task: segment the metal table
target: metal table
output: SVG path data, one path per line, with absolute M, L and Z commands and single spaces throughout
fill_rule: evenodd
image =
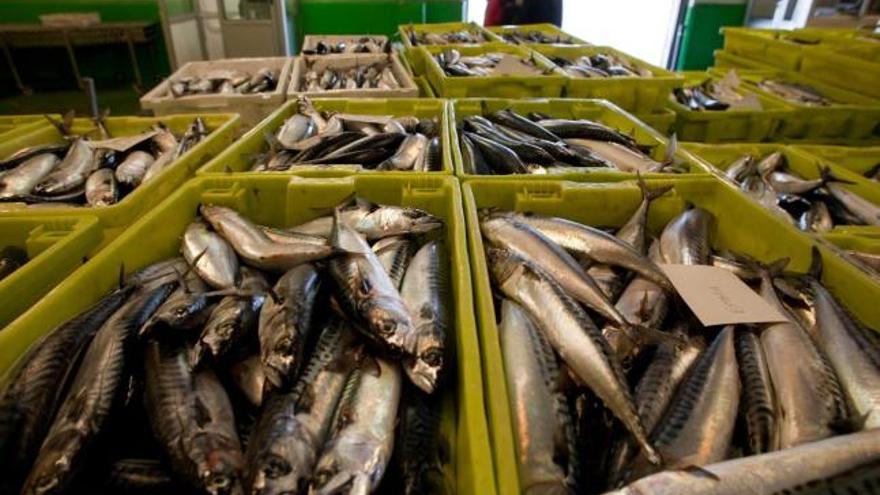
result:
M 150 22 L 121 22 L 119 23 L 102 23 L 82 27 L 70 26 L 60 27 L 35 24 L 0 24 L 0 47 L 18 88 L 25 94 L 31 94 L 32 90 L 24 84 L 15 65 L 11 50 L 13 48 L 50 47 L 62 47 L 66 50 L 78 87 L 84 90 L 85 86 L 75 55 L 75 46 L 88 46 L 118 44 L 127 44 L 135 78 L 135 87 L 138 92 L 143 92 L 142 78 L 137 61 L 134 43 L 148 43 L 156 37 L 159 24 Z

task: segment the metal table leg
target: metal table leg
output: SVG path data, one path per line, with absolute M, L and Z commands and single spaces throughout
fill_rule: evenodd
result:
M 4 57 L 10 69 L 17 87 L 25 96 L 29 95 L 33 93 L 32 89 L 28 87 L 24 84 L 16 67 L 11 53 L 7 44 L 1 37 L 0 39 L 0 47 L 3 51 Z
M 81 75 L 75 56 L 74 47 L 69 34 L 66 30 L 63 36 L 69 60 L 76 79 L 77 85 L 80 90 L 85 90 L 86 88 Z
M 143 94 L 143 83 L 141 74 L 139 68 L 131 31 L 125 30 L 124 37 L 129 53 L 135 78 L 135 89 L 138 94 Z

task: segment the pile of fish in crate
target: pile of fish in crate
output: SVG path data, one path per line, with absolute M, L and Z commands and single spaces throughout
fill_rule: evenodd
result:
M 232 208 L 202 203 L 198 216 L 186 229 L 179 248 L 183 256 L 155 263 L 127 278 L 92 307 L 60 325 L 34 344 L 11 370 L 0 393 L 0 457 L 4 464 L 3 493 L 114 493 L 134 491 L 226 494 L 245 493 L 369 493 L 381 486 L 396 493 L 424 493 L 440 476 L 439 395 L 447 374 L 448 281 L 442 231 L 443 221 L 421 209 L 373 204 L 358 198 L 336 208 L 334 213 L 285 230 L 258 225 Z M 396 475 L 383 482 L 386 469 Z M 389 467 L 393 452 L 398 462 Z

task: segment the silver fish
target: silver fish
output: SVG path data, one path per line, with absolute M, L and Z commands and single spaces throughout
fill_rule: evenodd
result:
M 418 133 L 407 135 L 401 143 L 395 154 L 377 166 L 377 170 L 389 170 L 396 171 L 413 169 L 418 159 L 427 149 L 429 142 L 428 138 L 422 134 Z
M 637 412 L 620 363 L 601 333 L 583 309 L 543 270 L 510 251 L 489 247 L 486 252 L 491 275 L 497 287 L 504 295 L 518 303 L 530 314 L 580 383 L 589 387 L 624 424 L 653 463 L 660 463 L 660 458 L 649 441 Z
M 141 288 L 116 312 L 111 316 L 97 332 L 86 350 L 67 395 L 60 407 L 42 445 L 21 493 L 64 493 L 83 466 L 119 402 L 119 392 L 125 381 L 127 364 L 131 356 L 134 330 L 146 320 L 169 293 L 170 285 L 164 285 L 157 289 Z
M 175 474 L 201 493 L 216 495 L 232 495 L 240 492 L 240 475 L 243 465 L 240 442 L 236 429 L 232 406 L 222 384 L 210 368 L 194 372 L 190 369 L 185 345 L 169 338 L 170 342 L 153 340 L 148 342 L 144 353 L 145 399 L 147 414 L 154 435 L 162 447 Z
M 685 344 L 681 346 L 672 342 L 663 342 L 658 346 L 650 363 L 635 387 L 634 395 L 637 411 L 647 431 L 652 431 L 663 417 L 677 389 L 705 347 L 701 337 L 687 338 L 687 325 L 679 325 L 671 333 L 684 340 Z M 630 438 L 619 441 L 614 447 L 608 469 L 608 480 L 611 485 L 618 484 L 626 466 L 639 451 L 636 445 Z
M 761 330 L 760 337 L 779 410 L 784 412 L 778 414 L 778 444 L 771 446 L 772 450 L 789 448 L 800 444 L 823 439 L 833 434 L 831 427 L 835 422 L 845 418 L 845 407 L 832 371 L 828 370 L 823 358 L 806 332 L 793 322 L 768 324 Z M 771 271 L 782 270 L 772 265 L 771 269 L 762 271 L 760 292 L 764 300 L 785 315 L 786 311 L 777 295 L 773 284 Z
M 50 173 L 34 186 L 33 193 L 41 195 L 56 195 L 69 192 L 82 186 L 93 171 L 97 169 L 99 163 L 94 158 L 94 152 L 85 139 L 79 138 L 73 142 L 61 163 Z
M 304 358 L 305 346 L 314 330 L 315 305 L 321 288 L 321 279 L 314 265 L 306 263 L 292 268 L 279 279 L 272 291 L 272 296 L 267 299 L 262 308 L 259 319 L 259 334 L 261 354 L 265 372 L 271 384 L 277 388 L 284 388 L 293 383 Z
M 108 206 L 114 204 L 118 201 L 119 191 L 112 169 L 102 168 L 91 174 L 85 184 L 85 193 L 87 203 L 91 206 Z
M 362 198 L 357 198 L 352 202 L 339 208 L 342 220 L 348 225 L 371 241 L 394 235 L 419 234 L 430 232 L 443 226 L 442 219 L 424 210 L 418 208 L 388 205 L 376 205 Z M 292 232 L 312 235 L 329 238 L 331 234 L 333 223 L 333 216 L 324 216 L 292 228 Z
M 14 198 L 23 195 L 29 195 L 37 184 L 45 177 L 54 170 L 59 163 L 59 159 L 55 154 L 49 153 L 44 153 L 32 157 L 22 163 L 15 168 L 0 175 L 0 199 Z
M 808 294 L 814 308 L 816 321 L 817 341 L 828 357 L 852 406 L 856 417 L 864 418 L 864 428 L 880 428 L 880 344 L 875 333 L 861 326 L 820 282 L 821 270 L 821 257 L 814 247 L 813 266 L 810 277 Z
M 651 438 L 666 457 L 664 469 L 678 469 L 690 466 L 702 466 L 725 459 L 731 442 L 736 421 L 741 389 L 733 340 L 734 327 L 728 326 L 721 331 L 707 350 L 700 355 L 685 379 L 679 386 L 663 418 L 652 431 Z M 641 454 L 633 462 L 627 478 L 633 480 L 656 472 L 657 467 L 648 465 Z
M 317 458 L 329 432 L 337 405 L 342 395 L 351 367 L 340 364 L 353 353 L 354 333 L 342 322 L 335 322 L 324 328 L 316 344 L 315 350 L 293 390 L 269 398 L 260 415 L 247 448 L 245 470 L 245 485 L 248 493 L 257 493 L 265 495 L 280 495 L 292 493 L 304 493 L 311 478 Z
M 569 220 L 561 218 L 532 215 L 514 214 L 514 218 L 523 223 L 530 226 L 579 259 L 589 259 L 595 262 L 620 267 L 634 272 L 643 277 L 668 290 L 672 290 L 672 285 L 660 268 L 629 244 L 601 230 Z
M 230 376 L 240 392 L 252 406 L 258 408 L 262 406 L 265 393 L 268 388 L 266 381 L 267 377 L 259 354 L 256 353 L 245 357 L 231 364 L 229 371 Z
M 638 184 L 641 192 L 642 198 L 636 210 L 628 220 L 615 234 L 616 237 L 632 246 L 637 252 L 643 255 L 647 253 L 648 249 L 647 234 L 647 219 L 651 204 L 655 200 L 661 197 L 671 190 L 673 186 L 662 186 L 651 189 L 641 176 L 638 176 Z
M 241 289 L 246 295 L 230 295 L 223 298 L 213 310 L 191 352 L 191 362 L 194 368 L 199 368 L 207 362 L 219 363 L 240 345 L 246 342 L 248 338 L 256 333 L 260 312 L 269 292 L 269 285 L 261 272 L 247 267 L 240 267 Z
M 401 236 L 393 236 L 384 238 L 373 244 L 372 248 L 380 262 L 388 273 L 395 286 L 399 288 L 411 259 L 414 252 L 415 246 L 413 242 L 406 238 Z
M 880 206 L 873 203 L 850 191 L 841 185 L 836 183 L 830 183 L 825 186 L 833 197 L 841 203 L 853 214 L 866 224 L 874 226 L 880 226 Z
M 141 180 L 141 183 L 146 183 L 156 178 L 174 159 L 174 151 L 163 151 L 158 156 L 148 167 Z
M 125 302 L 135 288 L 130 285 L 125 288 L 111 292 L 85 311 L 54 329 L 32 345 L 7 374 L 5 383 L 0 390 L 0 459 L 7 467 L 0 489 L 18 493 L 20 484 L 34 460 L 56 413 L 64 398 L 63 391 L 67 389 L 76 372 L 76 359 L 89 344 L 98 330 Z
M 512 415 L 520 486 L 523 493 L 574 493 L 574 473 L 569 473 L 569 466 L 558 465 L 555 454 L 575 443 L 572 437 L 574 433 L 567 399 L 559 388 L 561 370 L 555 353 L 546 339 L 534 325 L 525 311 L 515 303 L 506 299 L 502 302 L 499 333 L 509 400 Z M 577 458 L 575 447 L 575 455 L 571 456 L 573 460 Z M 559 445 L 562 441 L 570 445 Z
M 210 315 L 212 307 L 211 300 L 206 294 L 208 287 L 194 271 L 190 271 L 182 275 L 182 284 L 174 292 L 138 331 L 140 337 L 150 336 L 157 332 L 172 334 L 181 330 L 191 330 L 203 325 Z
M 155 160 L 152 155 L 143 151 L 137 150 L 130 153 L 115 171 L 116 179 L 121 183 L 133 186 L 139 185 L 143 180 L 148 170 Z
M 281 127 L 278 130 L 275 135 L 279 143 L 286 148 L 292 148 L 297 143 L 314 135 L 317 131 L 317 126 L 311 118 L 305 115 L 297 113 L 285 120 Z
M 483 237 L 494 247 L 511 249 L 520 257 L 538 266 L 552 277 L 559 285 L 576 299 L 622 327 L 628 327 L 629 324 L 604 295 L 593 280 L 589 278 L 577 262 L 566 252 L 556 244 L 532 227 L 521 222 L 515 216 L 505 213 L 490 213 L 481 220 L 480 226 Z
M 205 221 L 197 220 L 191 222 L 184 233 L 181 248 L 183 256 L 201 278 L 212 287 L 216 289 L 228 289 L 236 286 L 239 274 L 238 259 L 233 249 L 222 236 L 209 230 Z
M 410 355 L 414 329 L 413 320 L 396 286 L 364 238 L 341 219 L 338 211 L 336 212 L 331 243 L 337 251 L 344 253 L 329 260 L 330 273 L 335 282 L 337 300 L 342 307 L 356 323 L 356 328 L 386 351 L 399 355 Z
M 364 363 L 349 378 L 335 416 L 330 440 L 326 444 L 316 465 L 310 493 L 317 495 L 328 495 L 338 493 L 348 493 L 352 495 L 365 495 L 374 491 L 382 478 L 388 463 L 394 443 L 394 431 L 401 394 L 402 382 L 399 366 L 383 359 L 375 359 L 375 369 Z
M 767 176 L 767 181 L 772 188 L 778 193 L 797 194 L 805 194 L 818 188 L 825 184 L 825 179 L 821 178 L 812 180 L 807 180 L 787 172 L 779 170 L 775 170 Z
M 750 454 L 762 454 L 776 449 L 779 444 L 777 419 L 779 412 L 776 403 L 776 397 L 765 354 L 759 335 L 750 329 L 740 329 L 734 337 L 737 357 L 743 390 L 740 404 L 741 414 L 744 420 Z
M 660 250 L 666 263 L 672 264 L 705 265 L 709 264 L 711 252 L 710 234 L 714 218 L 712 214 L 700 208 L 689 208 L 670 221 L 664 229 L 660 238 Z
M 671 297 L 671 293 L 650 280 L 640 277 L 635 277 L 626 287 L 614 305 L 624 318 L 640 329 L 658 329 L 667 315 Z M 602 330 L 605 337 L 618 356 L 625 360 L 637 355 L 641 348 L 643 343 L 638 331 L 633 333 L 613 325 L 606 325 Z M 660 241 L 653 241 L 650 250 L 650 259 L 656 263 L 661 262 Z
M 880 454 L 880 430 L 875 430 L 839 436 L 789 449 L 761 455 L 743 457 L 701 467 L 702 475 L 686 470 L 668 470 L 639 480 L 619 490 L 606 493 L 606 495 L 741 495 L 745 494 L 764 495 L 791 493 L 829 494 L 834 493 L 875 493 L 877 465 Z M 860 473 L 867 476 L 857 483 L 858 479 L 847 480 L 848 475 L 857 475 L 861 467 L 871 468 L 870 472 Z
M 744 155 L 730 164 L 725 171 L 725 177 L 737 185 L 744 180 L 747 176 L 754 174 L 757 170 L 756 167 L 757 163 L 753 155 Z
M 211 205 L 201 205 L 200 210 L 203 217 L 211 224 L 215 231 L 225 238 L 240 257 L 247 263 L 257 268 L 275 271 L 286 271 L 299 264 L 323 259 L 333 253 L 333 249 L 328 245 L 318 245 L 307 242 L 296 245 L 274 242 L 255 224 L 234 210 L 226 207 Z
M 412 317 L 414 331 L 407 351 L 413 356 L 404 361 L 404 370 L 412 382 L 426 393 L 433 393 L 444 367 L 446 336 L 449 320 L 447 308 L 447 268 L 442 258 L 438 241 L 429 241 L 418 250 L 409 264 L 401 286 L 401 296 Z

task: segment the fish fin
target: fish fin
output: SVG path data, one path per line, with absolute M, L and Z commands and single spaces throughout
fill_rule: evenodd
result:
M 634 341 L 643 344 L 657 344 L 670 343 L 678 348 L 682 348 L 686 345 L 687 341 L 679 336 L 651 328 L 641 324 L 636 325 L 631 325 L 631 332 Z
M 642 193 L 643 199 L 649 203 L 658 198 L 664 195 L 668 192 L 673 189 L 673 185 L 662 186 L 652 190 L 649 188 L 647 183 L 642 176 L 640 171 L 636 171 L 637 178 L 637 182 Z
M 721 481 L 720 477 L 714 473 L 700 466 L 694 465 L 690 465 L 680 468 L 679 470 L 690 474 L 696 476 L 703 478 L 707 478 L 717 482 Z
M 830 183 L 855 184 L 855 182 L 845 179 L 839 178 L 831 171 L 829 166 L 817 165 L 819 170 L 823 185 Z
M 334 208 L 333 218 L 333 222 L 331 231 L 330 244 L 338 253 L 345 253 L 366 255 L 370 248 L 366 244 L 357 242 L 352 236 L 360 236 L 360 234 L 353 231 L 349 226 L 349 235 L 345 234 L 340 226 L 347 226 L 342 219 L 341 214 L 341 207 Z
M 816 280 L 820 280 L 822 275 L 823 268 L 823 264 L 821 252 L 817 246 L 813 246 L 811 250 L 811 263 L 807 273 L 808 276 Z
M 880 163 L 877 163 L 877 164 L 873 166 L 862 174 L 865 177 L 869 178 L 873 177 L 879 173 L 880 173 Z
M 53 117 L 47 114 L 44 114 L 44 117 L 48 120 L 50 124 L 58 130 L 62 135 L 66 136 L 69 134 L 68 129 L 62 121 L 57 120 Z
M 835 432 L 838 434 L 843 434 L 856 432 L 864 429 L 864 426 L 871 414 L 871 411 L 870 411 L 862 415 L 846 418 L 841 418 L 830 422 L 828 426 Z

